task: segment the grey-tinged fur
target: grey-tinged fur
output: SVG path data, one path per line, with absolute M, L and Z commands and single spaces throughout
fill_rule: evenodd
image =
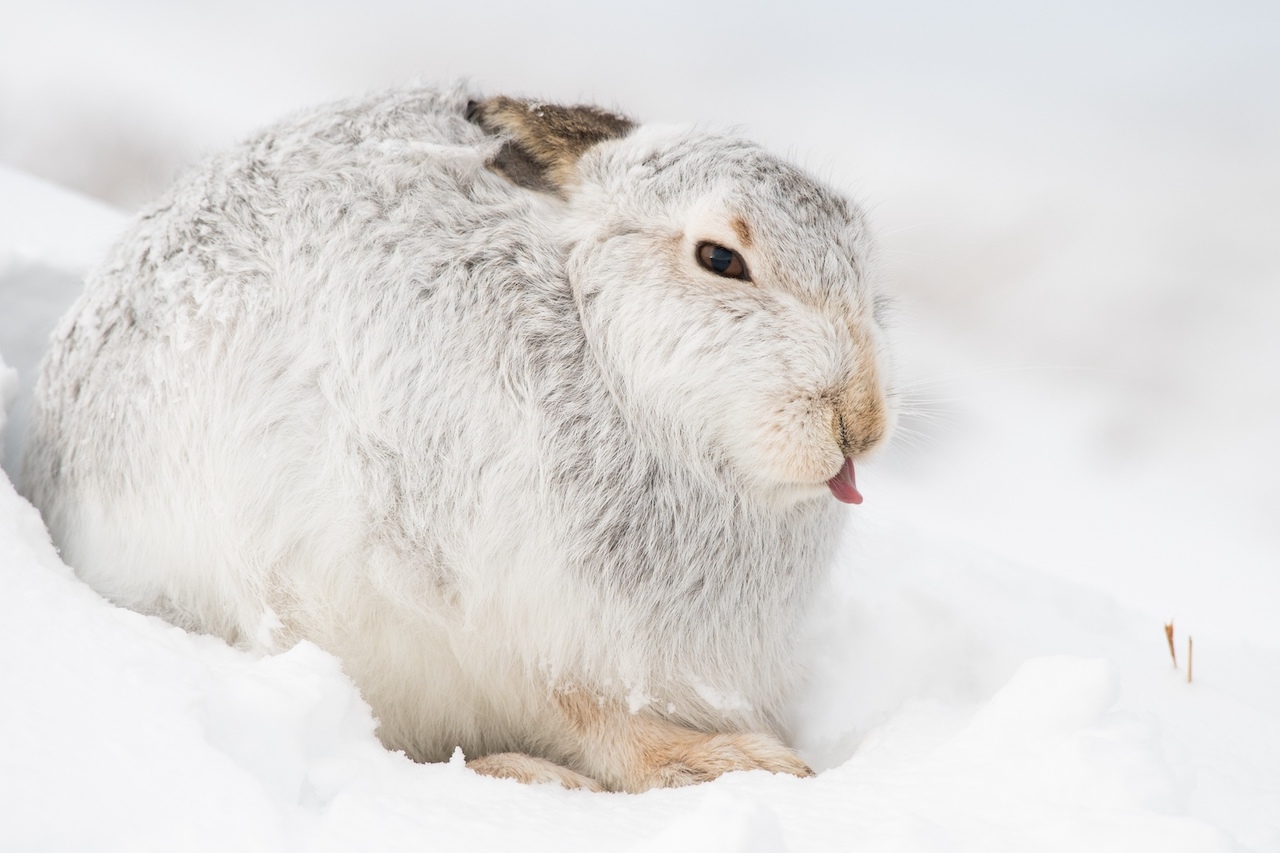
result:
M 71 567 L 111 600 L 248 648 L 274 652 L 306 638 L 337 654 L 378 715 L 383 741 L 423 761 L 517 750 L 553 759 L 611 787 L 634 789 L 704 776 L 621 768 L 617 742 L 632 738 L 635 755 L 650 748 L 651 734 L 629 734 L 638 720 L 679 732 L 781 734 L 780 710 L 798 675 L 790 653 L 799 622 L 829 561 L 844 511 L 825 486 L 845 460 L 882 440 L 892 424 L 892 398 L 862 213 L 838 195 L 752 144 L 728 135 L 639 124 L 593 108 L 564 108 L 413 86 L 296 115 L 191 172 L 129 227 L 56 332 L 41 375 L 25 464 L 26 486 Z M 737 248 L 751 267 L 751 282 L 722 279 L 697 264 L 700 240 Z M 613 721 L 608 745 L 584 734 L 596 709 Z M 744 758 L 738 765 L 790 769 L 786 763 Z M 591 697 L 568 711 L 564 696 Z

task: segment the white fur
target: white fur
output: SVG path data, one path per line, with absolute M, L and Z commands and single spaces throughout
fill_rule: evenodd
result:
M 843 464 L 829 401 L 849 392 L 893 404 L 861 213 L 810 178 L 740 138 L 648 125 L 589 149 L 564 200 L 517 186 L 485 166 L 501 142 L 465 120 L 467 92 L 411 87 L 302 114 L 207 162 L 134 222 L 61 324 L 43 370 L 25 470 L 27 487 L 70 565 L 109 599 L 246 647 L 274 652 L 306 637 L 337 654 L 380 718 L 383 741 L 425 761 L 517 749 L 572 764 L 581 748 L 556 717 L 552 693 L 575 689 L 702 732 L 779 732 L 781 706 L 796 677 L 791 641 L 830 555 L 844 511 L 824 484 Z M 754 281 L 720 279 L 695 263 L 699 240 L 740 248 Z M 738 246 L 732 217 L 750 221 L 752 246 Z

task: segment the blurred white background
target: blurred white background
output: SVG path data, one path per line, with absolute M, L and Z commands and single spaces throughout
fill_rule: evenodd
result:
M 7 2 L 0 4 L 0 161 L 132 211 L 162 190 L 181 167 L 298 107 L 405 81 L 466 76 L 485 90 L 616 107 L 640 119 L 736 126 L 846 190 L 868 207 L 881 238 L 883 279 L 902 302 L 899 329 L 902 375 L 914 401 L 898 445 L 860 475 L 871 523 L 876 507 L 1110 592 L 1158 620 L 1175 616 L 1209 650 L 1215 636 L 1280 648 L 1280 252 L 1280 4 L 1269 2 L 702 3 L 340 2 Z

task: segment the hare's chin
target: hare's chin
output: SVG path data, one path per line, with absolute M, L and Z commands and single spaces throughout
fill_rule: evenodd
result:
M 844 458 L 840 468 L 831 476 L 819 482 L 815 482 L 807 480 L 789 483 L 780 487 L 779 491 L 796 500 L 803 500 L 821 498 L 829 500 L 833 498 L 845 504 L 862 504 L 863 498 L 856 483 L 855 464 L 853 458 Z
M 794 484 L 788 487 L 781 487 L 774 493 L 773 498 L 779 506 L 788 507 L 803 503 L 837 503 L 828 485 L 826 482 L 817 484 L 808 483 L 800 484 Z

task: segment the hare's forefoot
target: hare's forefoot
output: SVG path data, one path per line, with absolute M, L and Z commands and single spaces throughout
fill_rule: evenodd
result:
M 772 736 L 753 733 L 711 734 L 681 730 L 676 732 L 659 744 L 645 744 L 641 746 L 643 752 L 631 785 L 638 790 L 654 787 L 675 787 L 706 782 L 730 771 L 759 769 L 803 777 L 813 776 L 813 772 L 795 753 Z
M 565 788 L 604 791 L 604 786 L 596 780 L 544 759 L 521 753 L 507 752 L 488 755 L 467 761 L 468 768 L 480 774 L 500 778 L 512 779 L 526 784 L 557 783 Z
M 731 771 L 759 769 L 803 777 L 814 775 L 812 770 L 790 749 L 774 736 L 761 733 L 708 733 L 690 729 L 655 715 L 630 713 L 628 708 L 599 703 L 581 692 L 561 695 L 559 703 L 580 741 L 581 766 L 611 789 L 638 792 L 657 787 L 677 787 L 709 781 Z

